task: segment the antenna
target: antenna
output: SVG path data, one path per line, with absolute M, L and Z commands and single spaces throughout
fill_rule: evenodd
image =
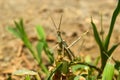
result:
M 63 15 L 61 15 L 59 24 L 58 29 L 59 30 L 60 30 L 61 22 L 62 24 L 62 19 Z

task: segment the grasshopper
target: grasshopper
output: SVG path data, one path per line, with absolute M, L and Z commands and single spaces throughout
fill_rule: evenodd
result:
M 66 41 L 62 39 L 64 38 L 62 38 L 60 29 L 62 20 L 62 16 L 61 14 L 60 21 L 58 27 L 56 25 L 52 17 L 51 18 L 52 21 L 57 32 L 58 43 L 59 47 L 58 52 L 59 55 L 67 56 L 71 62 L 74 58 L 75 60 L 75 55 L 73 53 L 70 49 L 70 47 L 71 47 L 76 43 L 84 36 L 89 32 L 87 30 L 86 32 L 81 35 L 83 36 L 81 36 L 73 42 L 68 46 L 69 45 L 65 42 Z
M 57 32 L 58 43 L 59 47 L 58 52 L 59 55 L 63 55 L 68 57 L 71 62 L 75 57 L 75 56 L 68 46 L 69 45 L 65 42 L 66 41 L 62 39 L 64 38 L 62 38 L 60 29 L 62 20 L 62 14 L 60 18 L 59 26 L 57 27 L 52 17 L 51 18 L 52 21 Z

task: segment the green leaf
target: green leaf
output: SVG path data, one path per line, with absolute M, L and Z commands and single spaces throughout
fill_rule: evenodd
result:
M 105 67 L 103 73 L 102 77 L 103 75 L 102 80 L 112 80 L 114 75 L 114 65 L 112 63 L 108 62 Z
M 103 48 L 102 42 L 98 33 L 96 26 L 93 21 L 91 17 L 91 23 L 93 28 L 94 36 L 95 39 L 100 48 Z
M 45 41 L 46 37 L 43 29 L 39 24 L 37 27 L 36 25 L 36 28 L 39 39 Z
M 108 56 L 112 56 L 111 55 L 115 49 L 119 46 L 120 43 L 113 45 L 112 47 L 108 52 Z

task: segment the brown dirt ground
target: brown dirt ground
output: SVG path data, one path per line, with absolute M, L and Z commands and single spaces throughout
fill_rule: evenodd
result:
M 31 56 L 25 56 L 29 53 L 26 49 L 22 52 L 26 54 L 21 56 L 23 57 L 18 57 L 19 54 L 21 50 L 21 40 L 17 39 L 11 34 L 7 31 L 6 32 L 6 28 L 8 25 L 13 26 L 14 24 L 14 20 L 19 20 L 19 18 L 23 18 L 23 19 L 25 23 L 25 28 L 30 38 L 31 39 L 36 38 L 35 26 L 38 24 L 42 25 L 45 30 L 50 47 L 51 47 L 55 46 L 56 40 L 56 32 L 50 17 L 51 15 L 54 19 L 56 24 L 59 24 L 59 20 L 62 13 L 63 14 L 63 18 L 61 26 L 61 30 L 63 33 L 63 37 L 68 43 L 69 44 L 75 40 L 80 36 L 81 36 L 83 32 L 89 30 L 89 34 L 84 37 L 85 42 L 84 43 L 81 49 L 80 48 L 81 42 L 82 44 L 83 39 L 76 44 L 76 45 L 72 47 L 73 53 L 74 51 L 76 55 L 80 55 L 80 54 L 84 55 L 88 54 L 92 56 L 94 58 L 98 56 L 99 54 L 98 47 L 94 39 L 90 22 L 90 17 L 93 16 L 93 18 L 100 32 L 100 13 L 104 14 L 103 15 L 103 26 L 105 33 L 107 33 L 109 26 L 110 21 L 112 14 L 113 11 L 116 5 L 116 0 L 99 0 L 101 1 L 95 0 L 0 0 L 0 80 L 5 80 L 6 75 L 4 74 L 14 72 L 15 70 L 23 68 L 34 69 L 34 68 L 36 64 Z M 120 24 L 120 16 L 119 16 L 116 22 L 116 23 L 112 37 L 111 41 L 111 45 L 115 43 L 120 42 L 120 32 L 119 28 Z M 113 56 L 117 59 L 119 60 L 120 53 L 120 48 L 119 46 L 115 52 L 114 52 Z M 37 42 L 35 41 L 37 40 L 32 40 L 33 43 Z M 48 40 L 54 40 L 51 42 Z

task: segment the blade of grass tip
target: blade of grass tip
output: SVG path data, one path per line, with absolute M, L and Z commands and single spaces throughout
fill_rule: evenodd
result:
M 30 43 L 24 30 L 23 23 L 22 19 L 19 23 L 15 21 L 14 23 L 15 23 L 17 29 L 19 34 L 20 34 L 20 37 L 26 46 L 30 49 L 31 49 L 31 44 Z M 31 51 L 32 51 L 33 50 L 31 50 Z
M 19 24 L 20 28 L 21 26 L 21 31 L 22 31 L 25 37 L 27 37 L 27 35 L 25 31 L 24 26 L 23 19 L 20 19 Z
M 21 29 L 18 23 L 19 22 L 14 21 L 15 26 L 20 32 Z
M 15 28 L 16 29 L 9 28 L 9 29 L 12 33 L 20 38 L 29 49 L 30 47 L 30 43 L 28 39 L 27 40 L 27 36 L 24 30 L 24 27 L 23 29 L 20 27 L 23 27 L 23 22 L 21 20 L 22 25 L 21 26 L 19 21 L 19 23 L 15 21 L 14 20 Z M 23 31 L 24 31 L 24 32 L 23 33 Z M 31 49 L 31 51 L 32 51 L 32 50 Z
M 26 43 L 30 44 L 29 40 L 25 31 L 24 26 L 23 19 L 20 19 L 19 24 L 19 25 L 21 29 L 20 31 L 23 36 L 23 38 L 26 42 Z
M 93 29 L 95 39 L 100 49 L 101 61 L 101 65 L 102 63 L 101 69 L 103 70 L 105 65 L 108 58 L 105 54 L 106 50 L 105 50 L 102 42 L 98 33 L 96 26 L 92 20 L 92 19 L 91 17 L 91 22 Z
M 14 21 L 14 23 L 18 31 L 21 35 L 22 37 L 21 31 L 23 34 L 20 24 L 19 26 L 19 22 Z
M 120 43 L 113 45 L 109 51 L 108 52 L 108 56 L 112 56 L 111 55 L 116 48 L 120 45 Z
M 39 39 L 45 41 L 46 37 L 45 33 L 43 29 L 39 24 L 38 26 L 37 24 L 36 29 Z
M 103 48 L 102 43 L 102 42 L 98 33 L 96 26 L 93 21 L 91 16 L 91 22 L 93 29 L 95 39 L 100 48 Z
M 27 36 L 27 35 L 25 31 L 24 26 L 23 19 L 20 19 L 19 24 L 19 25 L 21 28 L 22 35 L 23 33 L 26 38 Z
M 20 19 L 19 24 L 21 26 L 21 30 L 25 32 L 24 29 L 23 19 Z
M 113 31 L 114 25 L 117 17 L 120 12 L 120 0 L 118 0 L 118 3 L 116 8 L 113 13 L 110 26 L 109 32 L 105 40 L 105 47 L 107 51 L 108 49 L 109 44 L 111 36 L 111 35 Z
M 18 22 L 14 21 L 14 23 L 18 33 L 20 34 L 20 38 L 23 39 L 23 36 L 21 31 L 21 27 L 20 27 Z
M 103 73 L 102 80 L 112 80 L 114 75 L 114 65 L 112 63 L 108 62 L 105 67 Z
M 6 27 L 7 32 L 8 31 L 17 37 L 17 38 L 21 38 L 21 37 L 17 29 L 9 26 L 10 27 Z
M 29 48 L 32 53 L 33 53 L 32 46 L 32 45 L 29 40 L 24 28 L 23 19 L 20 19 L 19 23 L 18 24 L 18 25 L 20 29 L 21 30 L 19 30 L 22 36 L 22 39 L 25 45 Z
M 19 22 L 14 21 L 15 27 L 16 25 L 17 30 L 21 37 L 20 37 L 24 42 L 24 38 L 27 37 L 24 35 L 25 31 L 24 33 Z M 25 36 L 26 37 L 24 37 L 24 36 Z

